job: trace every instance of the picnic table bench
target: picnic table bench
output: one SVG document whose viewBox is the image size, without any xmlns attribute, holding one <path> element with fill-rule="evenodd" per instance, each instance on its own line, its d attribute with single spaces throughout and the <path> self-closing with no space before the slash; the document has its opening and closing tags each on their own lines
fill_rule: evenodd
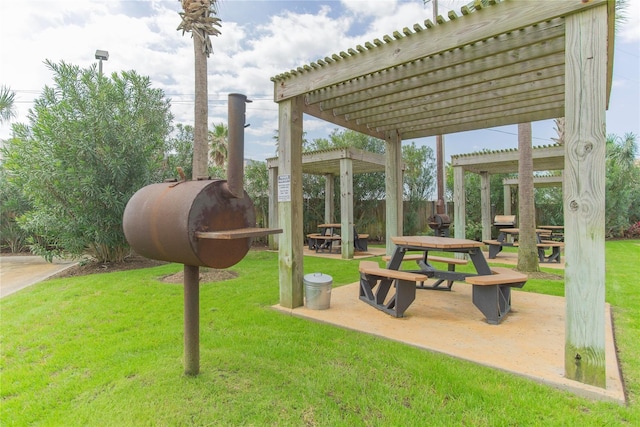
<svg viewBox="0 0 640 427">
<path fill-rule="evenodd" d="M 426 255 L 426 263 L 435 262 L 444 263 L 448 265 L 447 271 L 455 272 L 455 265 L 464 265 L 468 264 L 468 260 L 430 255 Z M 425 286 L 423 281 L 417 287 L 420 289 L 439 289 L 451 290 L 454 282 L 454 279 L 439 278 L 436 282 L 429 286 Z M 417 253 L 413 254 L 405 254 L 402 261 L 416 261 L 420 266 L 420 262 L 425 262 L 425 253 Z M 391 256 L 386 255 L 381 258 L 388 263 L 391 259 Z M 446 280 L 447 282 L 447 289 L 438 287 Z"/>
<path fill-rule="evenodd" d="M 553 240 L 541 240 L 541 242 L 537 244 L 538 254 L 540 264 L 541 263 L 561 262 L 561 251 L 564 247 L 564 243 Z M 551 248 L 551 252 L 547 257 L 545 250 Z"/>
<path fill-rule="evenodd" d="M 511 309 L 511 287 L 522 288 L 527 280 L 527 275 L 505 268 L 495 267 L 491 267 L 492 274 L 488 275 L 469 276 L 464 280 L 473 286 L 472 291 L 472 299 L 473 303 L 485 316 L 488 324 L 499 324 Z"/>
<path fill-rule="evenodd" d="M 360 278 L 360 285 L 359 298 L 373 306 L 395 317 L 403 317 L 405 311 L 415 299 L 416 289 L 416 282 L 423 282 L 429 278 L 424 274 L 388 269 L 379 267 L 378 263 L 374 261 L 361 261 L 359 266 Z M 395 288 L 395 293 L 389 297 L 389 292 L 393 284 Z"/>
</svg>

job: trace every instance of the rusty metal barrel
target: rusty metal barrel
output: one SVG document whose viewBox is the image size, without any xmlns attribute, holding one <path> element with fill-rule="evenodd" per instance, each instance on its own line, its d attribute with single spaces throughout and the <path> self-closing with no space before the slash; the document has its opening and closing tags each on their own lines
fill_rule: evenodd
<svg viewBox="0 0 640 427">
<path fill-rule="evenodd" d="M 242 198 L 228 197 L 227 180 L 199 180 L 190 181 L 157 183 L 144 187 L 134 194 L 126 206 L 123 217 L 123 225 L 125 236 L 134 251 L 143 256 L 154 259 L 194 266 L 202 266 L 216 268 L 227 268 L 239 262 L 249 251 L 251 244 L 251 237 L 216 238 L 202 236 L 213 235 L 219 231 L 248 229 L 255 226 L 255 213 L 253 203 L 245 191 Z"/>
<path fill-rule="evenodd" d="M 447 214 L 436 213 L 430 217 L 429 216 L 428 223 L 429 227 L 434 230 L 436 236 L 449 237 L 449 229 L 451 222 L 450 218 Z"/>
</svg>

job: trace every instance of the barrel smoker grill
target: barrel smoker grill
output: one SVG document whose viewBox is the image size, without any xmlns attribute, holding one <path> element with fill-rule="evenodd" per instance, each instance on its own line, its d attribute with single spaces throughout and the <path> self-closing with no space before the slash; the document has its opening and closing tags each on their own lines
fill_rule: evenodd
<svg viewBox="0 0 640 427">
<path fill-rule="evenodd" d="M 254 205 L 243 188 L 244 132 L 246 96 L 239 94 L 229 94 L 229 116 L 228 179 L 163 182 L 146 186 L 135 193 L 126 206 L 123 217 L 123 227 L 126 239 L 135 252 L 148 258 L 184 264 L 184 355 L 185 373 L 195 376 L 199 371 L 199 267 L 227 268 L 241 261 L 250 249 L 252 237 L 281 233 L 280 229 L 256 228 Z"/>
<path fill-rule="evenodd" d="M 449 215 L 437 213 L 428 218 L 428 223 L 429 227 L 434 230 L 435 236 L 445 237 L 449 237 L 450 233 L 449 232 L 450 223 L 451 223 Z"/>
</svg>

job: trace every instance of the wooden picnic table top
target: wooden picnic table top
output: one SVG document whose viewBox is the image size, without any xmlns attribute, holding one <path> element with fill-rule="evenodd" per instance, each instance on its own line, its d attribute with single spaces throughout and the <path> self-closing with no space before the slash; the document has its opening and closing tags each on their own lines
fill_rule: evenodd
<svg viewBox="0 0 640 427">
<path fill-rule="evenodd" d="M 472 240 L 433 236 L 397 236 L 395 237 L 390 237 L 393 243 L 400 246 L 406 246 L 426 248 L 437 249 L 458 249 L 467 248 L 482 247 L 484 243 Z"/>
<path fill-rule="evenodd" d="M 519 228 L 502 228 L 504 229 L 499 229 L 499 231 L 504 233 L 511 234 L 519 234 Z M 549 231 L 549 230 L 538 228 L 534 231 L 536 231 L 536 233 L 544 233 Z"/>
<path fill-rule="evenodd" d="M 552 225 L 542 225 L 538 228 L 549 230 L 563 230 L 564 228 L 564 226 Z"/>
</svg>

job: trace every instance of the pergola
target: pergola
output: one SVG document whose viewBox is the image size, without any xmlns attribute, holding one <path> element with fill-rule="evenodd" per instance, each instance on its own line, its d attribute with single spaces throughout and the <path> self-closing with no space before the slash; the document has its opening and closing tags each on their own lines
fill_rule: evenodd
<svg viewBox="0 0 640 427">
<path fill-rule="evenodd" d="M 334 223 L 334 176 L 340 176 L 341 230 L 341 256 L 345 259 L 352 259 L 354 255 L 354 229 L 353 178 L 355 174 L 374 172 L 385 172 L 385 159 L 383 155 L 351 147 L 345 147 L 302 153 L 302 173 L 321 175 L 325 177 L 325 215 L 324 219 L 326 223 Z M 278 211 L 278 171 L 279 157 L 267 159 L 270 192 L 269 197 L 269 228 L 279 228 Z M 270 235 L 269 240 L 269 248 L 276 248 L 277 235 Z"/>
<path fill-rule="evenodd" d="M 483 240 L 491 239 L 491 222 L 490 175 L 494 174 L 518 172 L 519 151 L 515 149 L 506 150 L 456 155 L 450 157 L 454 173 L 454 221 L 455 229 L 466 230 L 466 211 L 464 173 L 469 172 L 480 174 L 482 236 Z M 532 148 L 533 171 L 555 171 L 564 169 L 565 155 L 565 148 L 561 145 L 551 145 Z M 505 210 L 504 214 L 510 214 L 510 191 L 507 198 L 508 185 L 505 184 Z M 546 177 L 546 179 L 534 178 L 534 186 L 549 182 L 552 177 Z M 562 176 L 553 177 L 553 181 L 562 185 Z M 517 185 L 517 181 L 509 185 Z M 509 207 L 509 212 L 507 212 L 507 202 Z"/>
<path fill-rule="evenodd" d="M 289 200 L 278 201 L 278 215 L 283 232 L 279 239 L 280 305 L 291 308 L 303 305 L 302 155 L 303 113 L 385 140 L 386 214 L 387 252 L 391 252 L 390 236 L 402 235 L 401 144 L 403 140 L 518 123 L 565 117 L 565 162 L 564 215 L 566 246 L 565 294 L 567 310 L 565 349 L 565 373 L 568 377 L 599 386 L 605 386 L 605 276 L 604 261 L 605 114 L 610 93 L 614 34 L 614 0 L 559 0 L 542 5 L 538 2 L 492 1 L 486 8 L 477 0 L 472 8 L 463 8 L 461 16 L 452 12 L 435 25 L 428 20 L 385 36 L 273 77 L 275 102 L 279 105 L 279 156 L 278 182 L 288 186 Z M 464 230 L 456 227 L 456 237 L 463 237 Z"/>
</svg>

